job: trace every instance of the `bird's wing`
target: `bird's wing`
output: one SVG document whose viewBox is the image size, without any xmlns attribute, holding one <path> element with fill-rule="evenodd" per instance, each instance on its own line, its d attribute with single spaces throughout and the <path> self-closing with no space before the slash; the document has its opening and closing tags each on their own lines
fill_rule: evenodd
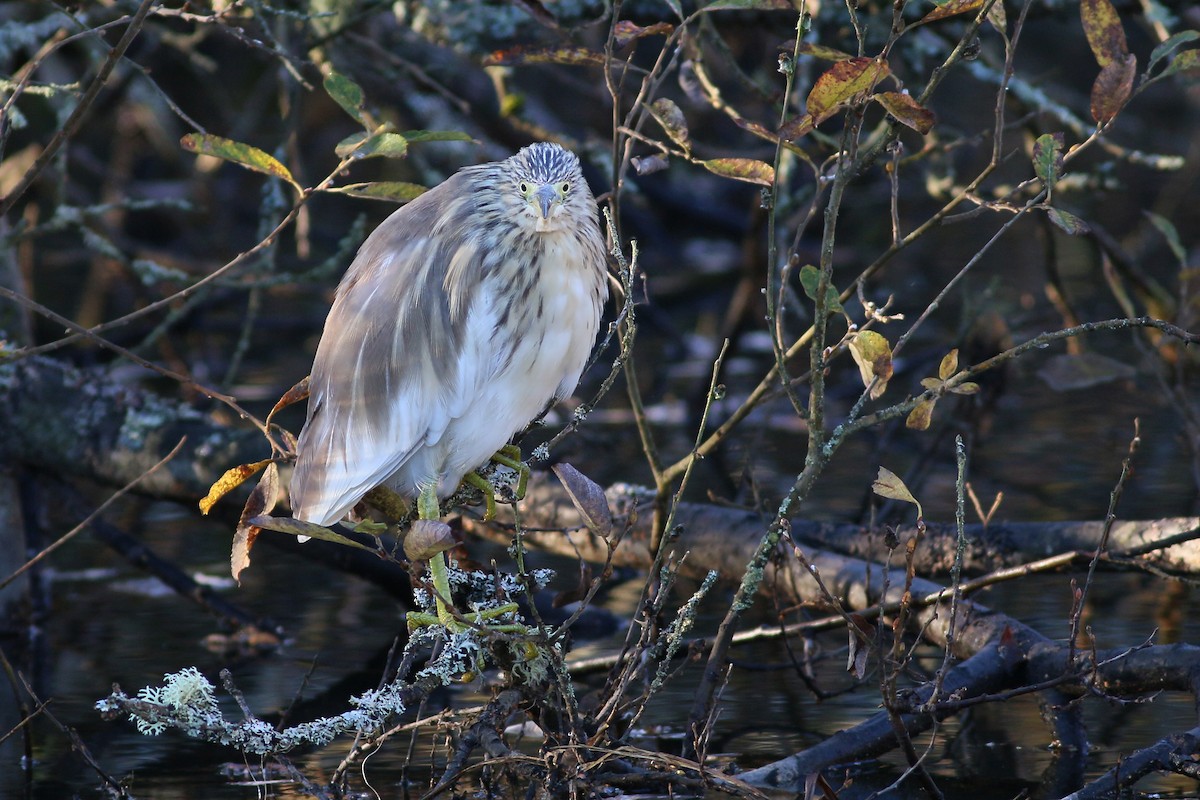
<svg viewBox="0 0 1200 800">
<path fill-rule="evenodd" d="M 388 478 L 425 443 L 437 440 L 482 378 L 477 359 L 462 357 L 476 335 L 468 329 L 467 316 L 487 253 L 465 224 L 472 211 L 469 187 L 462 172 L 394 213 L 365 241 L 339 288 L 317 351 L 311 376 L 308 418 L 298 444 L 299 457 L 291 485 L 292 512 L 298 518 L 328 526 L 346 514 L 365 493 Z M 458 272 L 454 282 L 445 280 L 449 272 Z"/>
</svg>

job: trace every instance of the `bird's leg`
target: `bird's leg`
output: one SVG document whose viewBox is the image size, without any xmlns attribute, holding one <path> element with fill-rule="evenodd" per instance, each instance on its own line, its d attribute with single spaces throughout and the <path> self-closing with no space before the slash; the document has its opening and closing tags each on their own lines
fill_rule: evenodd
<svg viewBox="0 0 1200 800">
<path fill-rule="evenodd" d="M 410 630 L 423 626 L 439 624 L 451 631 L 464 631 L 470 626 L 462 621 L 451 604 L 451 590 L 446 552 L 442 550 L 432 555 L 428 560 L 435 601 L 436 616 L 412 611 L 406 616 Z M 437 521 L 440 517 L 440 508 L 435 484 L 422 488 L 417 500 L 417 511 L 420 519 Z M 516 603 L 507 603 L 500 606 L 476 611 L 481 623 L 515 612 L 517 608 Z M 526 632 L 526 627 L 519 625 L 488 625 L 489 630 L 506 633 Z"/>
<path fill-rule="evenodd" d="M 455 622 L 453 611 L 449 605 L 451 594 L 446 553 L 442 551 L 435 554 L 428 560 L 433 587 L 438 622 L 448 627 Z M 438 520 L 441 516 L 436 484 L 430 484 L 422 488 L 417 500 L 418 518 L 425 520 Z"/>
</svg>

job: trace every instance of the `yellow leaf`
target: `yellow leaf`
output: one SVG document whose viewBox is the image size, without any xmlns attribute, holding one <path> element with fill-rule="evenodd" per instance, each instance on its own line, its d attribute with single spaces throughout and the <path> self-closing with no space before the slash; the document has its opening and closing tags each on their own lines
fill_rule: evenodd
<svg viewBox="0 0 1200 800">
<path fill-rule="evenodd" d="M 889 470 L 881 466 L 878 471 L 878 475 L 872 486 L 872 490 L 877 494 L 884 497 L 910 503 L 916 505 L 918 510 L 918 515 L 923 517 L 923 512 L 920 504 L 900 478 Z"/>
<path fill-rule="evenodd" d="M 236 466 L 226 471 L 211 487 L 207 495 L 199 501 L 199 507 L 202 514 L 207 515 L 216 502 L 231 491 L 235 489 L 266 466 L 272 462 L 271 458 L 257 462 Z"/>
<path fill-rule="evenodd" d="M 918 404 L 910 413 L 906 419 L 906 427 L 914 430 L 923 431 L 929 428 L 931 423 L 933 410 L 936 404 L 935 398 L 921 400 Z"/>
<path fill-rule="evenodd" d="M 890 345 L 885 337 L 875 331 L 868 330 L 857 333 L 849 343 L 850 353 L 858 366 L 864 386 L 871 388 L 870 399 L 877 399 L 886 391 L 887 385 L 893 373 L 892 355 Z"/>
<path fill-rule="evenodd" d="M 958 360 L 958 350 L 953 348 L 942 360 L 939 367 L 939 376 L 942 381 L 947 380 L 957 372 Z"/>
</svg>

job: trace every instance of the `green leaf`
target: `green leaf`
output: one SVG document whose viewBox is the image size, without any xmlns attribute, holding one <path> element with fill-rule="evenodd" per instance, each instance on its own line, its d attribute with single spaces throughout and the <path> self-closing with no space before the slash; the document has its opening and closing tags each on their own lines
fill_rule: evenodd
<svg viewBox="0 0 1200 800">
<path fill-rule="evenodd" d="M 364 93 L 359 85 L 347 77 L 335 71 L 329 74 L 324 78 L 323 85 L 326 92 L 344 111 L 361 124 L 366 125 L 363 114 Z"/>
<path fill-rule="evenodd" d="M 715 0 L 699 10 L 705 12 L 731 10 L 771 10 L 794 11 L 794 6 L 787 0 Z"/>
<path fill-rule="evenodd" d="M 1187 267 L 1187 259 L 1186 252 L 1176 228 L 1172 222 L 1164 217 L 1154 212 L 1144 212 L 1151 222 L 1163 236 L 1173 254 L 1182 267 Z"/>
<path fill-rule="evenodd" d="M 774 177 L 774 170 L 771 165 L 754 159 L 740 158 L 724 158 L 718 159 L 703 160 L 699 162 L 704 167 L 715 174 L 734 179 L 757 184 L 769 187 L 773 185 Z"/>
<path fill-rule="evenodd" d="M 1047 190 L 1052 191 L 1061 174 L 1063 163 L 1064 134 L 1059 132 L 1040 135 L 1035 142 L 1033 152 L 1033 165 L 1036 173 L 1046 186 Z"/>
<path fill-rule="evenodd" d="M 1081 20 L 1088 43 L 1098 64 L 1103 68 L 1116 61 L 1123 61 L 1129 54 L 1124 31 L 1117 11 L 1109 0 L 1081 0 L 1080 5 Z"/>
<path fill-rule="evenodd" d="M 921 105 L 907 93 L 899 92 L 881 92 L 872 97 L 886 109 L 888 113 L 898 121 L 924 135 L 929 133 L 936 121 L 936 115 L 929 109 Z"/>
<path fill-rule="evenodd" d="M 353 197 L 389 201 L 399 203 L 409 202 L 427 191 L 426 187 L 413 183 L 384 181 L 378 182 L 355 183 L 328 189 L 328 192 L 344 194 Z"/>
<path fill-rule="evenodd" d="M 818 59 L 835 62 L 849 59 L 853 57 L 852 55 L 843 51 L 830 47 L 805 41 L 800 43 L 798 53 L 800 55 L 807 55 Z"/>
<path fill-rule="evenodd" d="M 375 553 L 374 549 L 342 535 L 328 528 L 322 526 L 292 518 L 282 517 L 275 517 L 264 514 L 251 517 L 244 521 L 256 527 L 299 537 L 315 538 Z"/>
<path fill-rule="evenodd" d="M 211 134 L 189 133 L 182 137 L 181 146 L 188 151 L 217 158 L 235 163 L 246 168 L 284 180 L 298 189 L 300 188 L 288 169 L 276 159 L 267 153 L 255 147 L 229 139 Z"/>
<path fill-rule="evenodd" d="M 470 135 L 461 131 L 443 130 L 409 130 L 399 134 L 410 143 L 418 142 L 451 141 L 471 142 L 475 141 Z"/>
<path fill-rule="evenodd" d="M 1052 207 L 1047 207 L 1046 210 L 1050 219 L 1054 224 L 1065 232 L 1070 235 L 1077 235 L 1084 234 L 1090 231 L 1090 226 L 1082 219 L 1068 212 Z"/>
<path fill-rule="evenodd" d="M 1158 45 L 1152 51 L 1147 66 L 1147 71 L 1153 70 L 1159 61 L 1172 53 L 1182 45 L 1200 38 L 1200 31 L 1186 30 L 1173 35 Z"/>
<path fill-rule="evenodd" d="M 1200 50 L 1192 49 L 1178 54 L 1166 68 L 1162 71 L 1161 76 L 1166 76 L 1184 71 L 1194 70 L 1200 68 Z"/>
<path fill-rule="evenodd" d="M 819 271 L 814 265 L 806 265 L 799 271 L 799 279 L 806 294 L 809 298 L 815 301 L 819 282 Z M 830 284 L 826 291 L 826 311 L 830 314 L 843 312 L 837 288 Z"/>
<path fill-rule="evenodd" d="M 398 158 L 403 157 L 407 154 L 408 140 L 402 135 L 391 132 L 382 132 L 364 137 L 357 135 L 349 137 L 338 144 L 335 148 L 335 153 L 340 157 L 352 156 L 359 159 L 375 157 L 385 157 Z"/>
<path fill-rule="evenodd" d="M 666 98 L 657 99 L 648 107 L 648 111 L 668 135 L 672 141 L 686 152 L 690 152 L 689 130 L 686 120 L 682 112 L 674 102 Z"/>
</svg>

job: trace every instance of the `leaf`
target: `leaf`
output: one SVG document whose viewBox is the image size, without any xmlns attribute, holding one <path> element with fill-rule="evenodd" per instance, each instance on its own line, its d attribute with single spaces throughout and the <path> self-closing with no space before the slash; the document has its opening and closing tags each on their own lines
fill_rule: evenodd
<svg viewBox="0 0 1200 800">
<path fill-rule="evenodd" d="M 899 92 L 881 92 L 872 97 L 878 102 L 898 121 L 924 135 L 929 133 L 936 121 L 936 115 L 929 109 L 921 105 L 907 93 Z"/>
<path fill-rule="evenodd" d="M 680 0 L 663 0 L 672 10 L 680 20 L 684 20 L 684 16 L 681 5 Z"/>
<path fill-rule="evenodd" d="M 449 525 L 439 520 L 419 519 L 414 521 L 404 539 L 403 546 L 406 557 L 413 561 L 427 561 L 434 556 L 456 547 L 456 541 Z"/>
<path fill-rule="evenodd" d="M 279 161 L 267 153 L 255 147 L 216 135 L 199 133 L 188 133 L 181 138 L 181 146 L 185 149 L 198 154 L 210 156 L 235 163 L 246 168 L 284 180 L 296 188 L 300 188 L 288 169 Z"/>
<path fill-rule="evenodd" d="M 1063 164 L 1064 133 L 1059 132 L 1040 135 L 1035 142 L 1033 152 L 1033 164 L 1036 174 L 1043 182 L 1048 190 L 1052 190 L 1061 175 Z"/>
<path fill-rule="evenodd" d="M 822 60 L 833 61 L 839 61 L 853 58 L 852 54 L 830 47 L 805 41 L 800 43 L 798 50 L 798 55 L 805 55 Z"/>
<path fill-rule="evenodd" d="M 1092 87 L 1090 108 L 1093 118 L 1101 125 L 1106 124 L 1114 118 L 1128 100 L 1132 90 L 1137 65 L 1136 56 L 1129 54 L 1122 58 L 1112 61 L 1102 68 Z"/>
<path fill-rule="evenodd" d="M 1167 67 L 1162 71 L 1161 76 L 1168 76 L 1179 72 L 1193 70 L 1200 68 L 1200 50 L 1195 49 L 1185 51 L 1177 55 Z"/>
<path fill-rule="evenodd" d="M 953 376 L 958 371 L 958 349 L 953 349 L 944 356 L 939 365 L 939 379 L 944 382 Z"/>
<path fill-rule="evenodd" d="M 1175 34 L 1159 44 L 1152 50 L 1147 65 L 1147 71 L 1153 70 L 1159 61 L 1172 53 L 1182 45 L 1200 38 L 1200 31 L 1186 30 Z"/>
<path fill-rule="evenodd" d="M 258 462 L 236 466 L 227 470 L 210 488 L 207 495 L 199 501 L 199 509 L 203 515 L 207 515 L 216 502 L 250 478 L 272 462 L 272 459 L 266 459 Z"/>
<path fill-rule="evenodd" d="M 474 142 L 473 137 L 463 131 L 443 130 L 409 130 L 399 134 L 410 143 L 418 142 L 451 141 Z"/>
<path fill-rule="evenodd" d="M 981 387 L 976 383 L 968 381 L 965 381 L 949 389 L 949 392 L 960 395 L 973 395 L 978 393 Z"/>
<path fill-rule="evenodd" d="M 987 20 L 1002 36 L 1006 35 L 1007 25 L 1007 18 L 1003 0 L 996 0 L 989 9 L 987 15 Z"/>
<path fill-rule="evenodd" d="M 953 16 L 967 13 L 976 12 L 984 6 L 984 0 L 951 0 L 935 8 L 920 20 L 921 24 L 935 21 Z"/>
<path fill-rule="evenodd" d="M 1178 231 L 1173 223 L 1164 217 L 1154 212 L 1144 212 L 1150 221 L 1163 236 L 1173 254 L 1182 267 L 1187 267 L 1187 256 L 1179 235 Z"/>
<path fill-rule="evenodd" d="M 658 98 L 648 108 L 648 112 L 664 130 L 672 141 L 686 152 L 690 152 L 690 146 L 688 126 L 685 118 L 682 112 L 674 102 L 666 98 Z"/>
<path fill-rule="evenodd" d="M 568 463 L 562 462 L 552 466 L 553 471 L 566 490 L 572 502 L 581 515 L 588 528 L 597 535 L 608 538 L 612 531 L 613 525 L 611 512 L 603 488 Z"/>
<path fill-rule="evenodd" d="M 255 488 L 251 493 L 239 519 L 231 551 L 231 572 L 234 579 L 240 584 L 240 573 L 250 565 L 249 553 L 261 529 L 248 520 L 265 514 L 269 514 L 278 501 L 280 492 L 278 466 L 273 462 L 268 465 Z"/>
<path fill-rule="evenodd" d="M 335 71 L 331 71 L 324 79 L 323 86 L 326 92 L 344 111 L 361 124 L 367 124 L 363 116 L 364 93 L 359 85 L 349 78 Z"/>
<path fill-rule="evenodd" d="M 878 470 L 878 475 L 872 486 L 873 492 L 883 497 L 913 504 L 917 507 L 919 517 L 923 517 L 923 512 L 920 503 L 911 493 L 905 484 L 897 475 L 881 465 Z"/>
<path fill-rule="evenodd" d="M 426 187 L 417 184 L 405 182 L 384 181 L 380 182 L 356 183 L 327 189 L 326 191 L 361 198 L 390 201 L 398 203 L 404 203 L 414 199 L 426 191 Z"/>
<path fill-rule="evenodd" d="M 1085 234 L 1090 231 L 1090 227 L 1085 221 L 1070 213 L 1054 207 L 1045 207 L 1050 221 L 1069 235 L 1078 235 Z"/>
<path fill-rule="evenodd" d="M 314 538 L 375 553 L 375 549 L 367 546 L 323 526 L 288 517 L 275 517 L 265 514 L 250 518 L 246 522 L 259 528 L 292 535 L 302 540 Z"/>
<path fill-rule="evenodd" d="M 770 10 L 793 11 L 794 7 L 789 0 L 715 0 L 699 10 L 701 13 L 717 11 L 734 10 Z"/>
<path fill-rule="evenodd" d="M 769 187 L 773 185 L 774 179 L 774 168 L 769 164 L 755 159 L 739 158 L 719 158 L 699 161 L 699 163 L 711 172 L 721 176 Z"/>
<path fill-rule="evenodd" d="M 396 158 L 403 157 L 407 154 L 408 140 L 404 135 L 388 131 L 384 131 L 366 136 L 357 135 L 349 137 L 338 144 L 335 148 L 336 155 L 343 158 L 350 156 L 359 159 L 375 157 L 385 157 Z"/>
<path fill-rule="evenodd" d="M 674 30 L 674 26 L 669 23 L 662 21 L 644 27 L 627 20 L 619 20 L 613 28 L 613 41 L 615 49 L 621 49 L 630 43 L 639 39 L 658 34 L 668 35 Z"/>
<path fill-rule="evenodd" d="M 855 623 L 855 627 L 847 626 L 848 638 L 847 671 L 860 681 L 864 680 L 870 651 L 869 644 L 872 640 L 873 627 L 861 614 L 851 614 L 850 619 Z"/>
<path fill-rule="evenodd" d="M 807 113 L 819 124 L 855 98 L 868 92 L 891 71 L 884 60 L 862 57 L 857 57 L 837 62 L 819 76 L 807 98 Z"/>
<path fill-rule="evenodd" d="M 1117 11 L 1109 0 L 1081 0 L 1080 5 L 1081 20 L 1088 43 L 1098 64 L 1103 68 L 1116 61 L 1124 61 L 1129 54 L 1124 31 Z"/>
<path fill-rule="evenodd" d="M 308 398 L 309 394 L 311 376 L 307 376 L 286 391 L 271 409 L 267 416 L 265 424 L 269 426 L 275 414 L 292 405 Z"/>
<path fill-rule="evenodd" d="M 1133 378 L 1137 371 L 1127 364 L 1097 353 L 1085 352 L 1078 354 L 1061 354 L 1048 359 L 1046 364 L 1038 370 L 1037 375 L 1052 389 L 1059 392 L 1089 388 L 1111 382 Z"/>
<path fill-rule="evenodd" d="M 936 397 L 924 398 L 915 406 L 906 419 L 906 427 L 913 430 L 924 431 L 930 427 L 932 418 L 933 411 L 937 401 Z"/>
<path fill-rule="evenodd" d="M 883 395 L 893 374 L 892 355 L 890 345 L 885 337 L 873 330 L 864 330 L 857 333 L 850 341 L 848 346 L 853 359 L 858 366 L 865 387 L 871 387 L 870 398 L 877 399 Z"/>
<path fill-rule="evenodd" d="M 806 265 L 799 271 L 799 279 L 806 294 L 812 300 L 816 301 L 820 272 L 814 265 Z M 843 313 L 838 290 L 831 283 L 826 290 L 826 310 L 827 314 Z"/>
<path fill-rule="evenodd" d="M 634 168 L 637 175 L 646 175 L 665 170 L 669 168 L 669 158 L 660 154 L 654 154 L 646 156 L 634 157 L 630 160 Z"/>
<path fill-rule="evenodd" d="M 496 51 L 483 58 L 483 66 L 551 63 L 569 65 L 603 66 L 605 62 L 604 54 L 581 47 L 547 48 L 535 48 L 515 47 L 506 50 Z"/>
</svg>

